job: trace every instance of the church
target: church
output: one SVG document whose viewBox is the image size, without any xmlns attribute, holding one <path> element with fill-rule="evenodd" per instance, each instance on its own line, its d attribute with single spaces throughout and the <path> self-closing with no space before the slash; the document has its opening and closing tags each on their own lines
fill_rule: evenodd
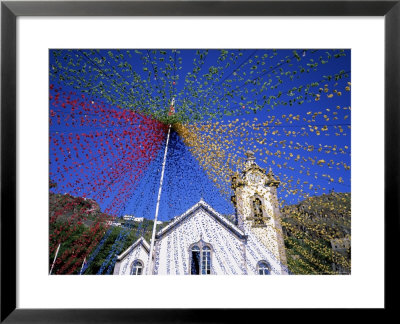
<svg viewBox="0 0 400 324">
<path fill-rule="evenodd" d="M 231 184 L 234 194 L 231 199 L 235 207 L 235 220 L 229 220 L 220 214 L 202 199 L 183 214 L 175 218 L 165 227 L 156 233 L 153 252 L 150 257 L 150 245 L 142 236 L 126 250 L 118 256 L 113 275 L 284 275 L 289 274 L 287 266 L 277 193 L 277 188 L 281 182 L 273 175 L 271 168 L 268 173 L 256 164 L 253 151 L 246 152 L 247 159 L 243 170 L 232 175 Z"/>
</svg>

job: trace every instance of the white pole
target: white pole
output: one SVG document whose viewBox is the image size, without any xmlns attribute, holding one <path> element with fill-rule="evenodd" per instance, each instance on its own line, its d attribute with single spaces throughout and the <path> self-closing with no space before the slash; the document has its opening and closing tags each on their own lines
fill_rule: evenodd
<svg viewBox="0 0 400 324">
<path fill-rule="evenodd" d="M 49 275 L 51 275 L 56 259 L 58 254 L 61 243 L 60 243 L 56 251 L 56 252 L 52 265 L 50 270 Z"/>
<path fill-rule="evenodd" d="M 164 174 L 165 168 L 166 159 L 168 147 L 170 133 L 171 125 L 169 125 L 167 138 L 164 155 L 163 161 L 162 168 L 160 183 L 158 194 L 154 221 L 150 249 L 148 262 L 146 274 L 148 275 L 152 274 L 152 260 L 154 245 L 155 235 L 157 222 L 159 207 L 160 200 L 162 188 Z"/>
<path fill-rule="evenodd" d="M 81 276 L 82 272 L 82 271 L 86 261 L 86 257 L 85 257 L 83 262 L 82 265 L 79 275 L 80 274 Z"/>
</svg>

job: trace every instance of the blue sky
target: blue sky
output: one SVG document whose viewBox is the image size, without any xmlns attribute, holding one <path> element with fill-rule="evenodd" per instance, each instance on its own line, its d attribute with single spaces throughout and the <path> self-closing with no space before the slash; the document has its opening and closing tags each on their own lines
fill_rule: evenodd
<svg viewBox="0 0 400 324">
<path fill-rule="evenodd" d="M 306 194 L 313 195 L 326 193 L 333 189 L 338 192 L 351 192 L 350 171 L 345 169 L 351 162 L 351 111 L 351 92 L 344 90 L 351 80 L 351 54 L 349 50 L 264 50 L 260 49 L 230 50 L 226 54 L 217 50 L 176 50 L 142 50 L 131 50 L 103 50 L 95 53 L 85 50 L 59 51 L 57 58 L 50 49 L 50 84 L 61 87 L 67 96 L 72 91 L 71 99 L 98 103 L 103 102 L 107 109 L 125 109 L 148 113 L 160 120 L 167 112 L 172 96 L 176 97 L 176 113 L 184 115 L 188 124 L 213 122 L 227 125 L 237 118 L 253 135 L 232 134 L 232 152 L 237 152 L 239 146 L 265 151 L 265 147 L 276 156 L 256 155 L 258 164 L 267 170 L 270 166 L 284 183 L 293 178 L 289 195 L 283 185 L 278 195 L 288 203 L 298 202 L 303 196 L 293 192 L 297 188 Z M 62 123 L 50 125 L 50 169 L 58 186 L 54 191 L 92 197 L 90 186 L 76 185 L 77 181 L 95 182 L 97 174 L 106 172 L 113 185 L 99 184 L 105 186 L 104 191 L 118 192 L 124 177 L 131 170 L 124 170 L 117 173 L 110 171 L 112 165 L 129 166 L 118 161 L 124 159 L 116 145 L 105 146 L 110 130 L 134 151 L 145 141 L 148 134 L 135 125 L 111 125 L 112 116 L 101 118 L 87 114 L 88 121 L 84 127 L 67 121 L 76 118 L 67 105 L 63 113 L 59 113 Z M 194 157 L 177 132 L 171 131 L 170 141 L 160 208 L 160 220 L 167 220 L 185 211 L 202 197 L 223 215 L 234 213 L 229 197 L 221 195 L 199 164 L 199 157 Z M 166 136 L 154 144 L 155 155 L 143 169 L 143 173 L 135 183 L 131 183 L 127 189 L 132 191 L 115 210 L 118 216 L 129 214 L 153 219 Z M 72 139 L 60 144 L 66 148 L 76 146 L 79 154 L 65 158 L 65 154 L 54 148 L 54 139 L 62 133 L 73 134 Z M 254 117 L 259 124 L 273 119 L 267 134 L 254 129 Z M 80 148 L 81 139 L 77 140 L 76 134 L 100 133 Z M 75 163 L 80 172 L 57 171 L 57 167 L 70 166 Z M 100 203 L 103 210 L 115 203 L 112 194 Z M 97 146 L 103 145 L 101 152 L 91 152 L 89 158 L 85 157 L 93 143 Z M 264 136 L 267 144 L 251 143 L 249 138 Z M 304 90 L 308 84 L 310 94 L 306 94 Z M 317 101 L 313 95 L 317 93 L 321 96 Z M 342 77 L 337 80 L 333 79 L 336 74 Z M 114 59 L 123 52 L 123 58 Z M 60 178 L 60 172 L 64 172 L 64 178 Z M 315 162 L 324 160 L 320 165 Z M 50 116 L 54 121 L 57 116 Z M 136 122 L 141 123 L 140 117 Z"/>
</svg>

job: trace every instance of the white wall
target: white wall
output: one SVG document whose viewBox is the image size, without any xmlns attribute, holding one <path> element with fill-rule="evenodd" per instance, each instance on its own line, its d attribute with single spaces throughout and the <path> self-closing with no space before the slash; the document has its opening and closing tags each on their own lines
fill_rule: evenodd
<svg viewBox="0 0 400 324">
<path fill-rule="evenodd" d="M 156 258 L 154 264 L 154 274 L 165 275 L 188 275 L 190 271 L 190 246 L 201 239 L 212 246 L 211 269 L 212 274 L 221 275 L 246 274 L 257 275 L 257 262 L 264 260 L 271 266 L 271 274 L 279 274 L 286 273 L 286 270 L 279 261 L 279 256 L 273 255 L 277 252 L 266 248 L 270 245 L 276 248 L 276 242 L 273 231 L 270 226 L 265 228 L 253 228 L 251 222 L 245 222 L 244 230 L 248 236 L 246 241 L 238 237 L 230 230 L 220 223 L 215 217 L 210 215 L 206 210 L 199 208 L 184 219 L 162 237 L 155 245 Z M 144 265 L 143 275 L 147 266 L 148 254 L 140 243 L 116 266 L 115 274 L 129 275 L 133 261 L 138 259 L 142 261 Z M 274 242 L 268 242 L 268 238 Z"/>
<path fill-rule="evenodd" d="M 257 263 L 261 260 L 265 260 L 271 266 L 271 275 L 288 274 L 287 267 L 280 262 L 279 258 L 279 254 L 277 252 L 277 242 L 275 237 L 273 234 L 269 235 L 265 234 L 270 231 L 270 227 L 264 228 L 252 228 L 250 223 L 245 222 L 245 231 L 248 236 L 246 248 L 246 255 L 248 274 L 257 274 L 257 268 L 256 270 Z M 276 247 L 272 251 L 265 247 L 270 245 Z"/>
<path fill-rule="evenodd" d="M 189 274 L 189 269 L 190 253 L 189 251 L 190 245 L 200 240 L 201 235 L 204 242 L 208 243 L 213 247 L 212 256 L 211 271 L 215 274 L 243 274 L 243 245 L 240 239 L 224 226 L 202 209 L 199 209 L 181 222 L 178 226 L 163 236 L 157 244 L 158 253 L 155 262 L 155 274 L 176 274 L 176 275 Z"/>
<path fill-rule="evenodd" d="M 143 264 L 143 274 L 145 273 L 148 260 L 148 255 L 147 250 L 145 250 L 142 244 L 138 244 L 133 250 L 129 252 L 127 256 L 120 262 L 118 273 L 114 273 L 114 274 L 125 275 L 130 275 L 132 264 L 135 260 L 140 260 Z"/>
</svg>

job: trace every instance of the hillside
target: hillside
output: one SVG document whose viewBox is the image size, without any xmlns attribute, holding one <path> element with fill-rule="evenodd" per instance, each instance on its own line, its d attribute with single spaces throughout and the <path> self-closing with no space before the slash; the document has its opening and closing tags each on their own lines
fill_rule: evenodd
<svg viewBox="0 0 400 324">
<path fill-rule="evenodd" d="M 141 222 L 136 222 L 132 221 L 122 222 L 122 226 L 110 226 L 96 250 L 90 257 L 90 262 L 84 274 L 112 274 L 117 255 L 118 255 L 124 251 L 139 238 L 142 236 L 150 243 L 154 221 L 145 219 Z M 163 224 L 157 225 L 157 231 L 158 231 L 169 223 L 165 222 Z"/>
<path fill-rule="evenodd" d="M 303 201 L 295 205 L 285 206 L 282 210 L 282 223 L 289 269 L 294 274 L 349 274 L 351 271 L 351 193 L 338 193 L 332 192 L 321 196 L 310 197 Z"/>
<path fill-rule="evenodd" d="M 141 222 L 128 221 L 102 213 L 98 204 L 93 200 L 80 197 L 75 197 L 68 194 L 59 194 L 49 193 L 49 271 L 59 245 L 61 243 L 52 274 L 78 274 L 86 257 L 87 265 L 83 274 L 112 273 L 115 261 L 115 257 L 127 248 L 141 236 L 150 242 L 154 221 L 145 219 Z M 165 222 L 157 226 L 157 231 L 169 223 Z"/>
</svg>

